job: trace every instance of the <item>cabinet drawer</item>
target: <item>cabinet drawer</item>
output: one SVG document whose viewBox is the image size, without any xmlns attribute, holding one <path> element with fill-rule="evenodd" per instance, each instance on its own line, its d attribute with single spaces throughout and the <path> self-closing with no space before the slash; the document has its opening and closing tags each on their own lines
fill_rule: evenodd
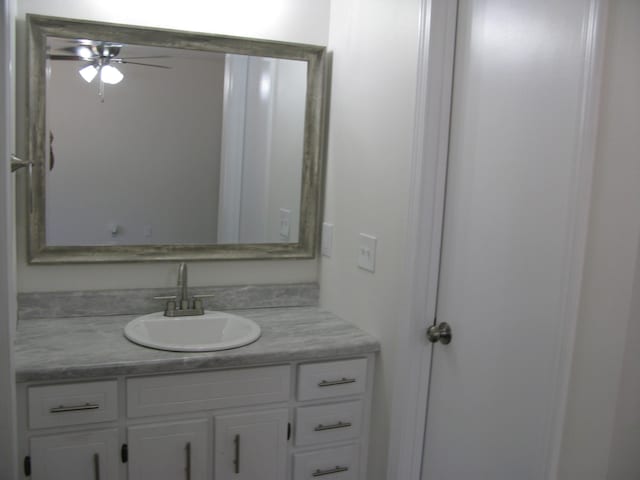
<svg viewBox="0 0 640 480">
<path fill-rule="evenodd" d="M 43 428 L 117 420 L 117 384 L 116 380 L 106 381 L 30 387 L 28 391 L 28 419 L 30 428 Z"/>
<path fill-rule="evenodd" d="M 127 380 L 127 413 L 129 417 L 137 417 L 194 411 L 268 403 L 288 400 L 290 389 L 290 366 L 281 366 L 239 369 L 220 371 L 132 378 Z"/>
<path fill-rule="evenodd" d="M 353 439 L 359 437 L 361 431 L 362 401 L 353 401 L 327 405 L 303 407 L 298 407 L 296 411 L 295 443 L 299 446 Z"/>
<path fill-rule="evenodd" d="M 300 365 L 298 373 L 298 389 L 297 394 L 300 401 L 364 393 L 365 389 L 367 365 L 367 359 L 362 358 L 349 360 L 309 364 Z"/>
<path fill-rule="evenodd" d="M 348 446 L 311 452 L 294 454 L 293 480 L 357 480 L 359 471 L 359 448 L 355 445 L 348 445 Z"/>
</svg>

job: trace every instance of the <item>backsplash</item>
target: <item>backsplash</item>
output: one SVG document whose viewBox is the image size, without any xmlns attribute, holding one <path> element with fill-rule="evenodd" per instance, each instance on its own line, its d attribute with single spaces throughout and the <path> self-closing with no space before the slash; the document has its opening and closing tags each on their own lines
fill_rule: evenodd
<svg viewBox="0 0 640 480">
<path fill-rule="evenodd" d="M 171 288 L 82 291 L 50 292 L 31 292 L 18 294 L 18 316 L 20 320 L 47 318 L 144 314 L 164 310 L 165 301 L 153 297 L 172 295 L 176 294 L 176 287 Z M 319 297 L 319 289 L 316 283 L 255 285 L 206 287 L 192 287 L 188 290 L 195 295 L 213 294 L 213 297 L 203 298 L 204 308 L 211 310 L 225 310 L 259 308 L 317 306 Z"/>
</svg>

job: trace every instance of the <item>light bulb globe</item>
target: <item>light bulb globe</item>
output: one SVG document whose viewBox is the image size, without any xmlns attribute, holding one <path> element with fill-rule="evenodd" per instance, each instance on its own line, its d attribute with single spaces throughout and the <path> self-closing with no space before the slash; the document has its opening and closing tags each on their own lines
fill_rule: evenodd
<svg viewBox="0 0 640 480">
<path fill-rule="evenodd" d="M 88 65 L 79 70 L 79 73 L 86 82 L 89 83 L 94 79 L 98 72 L 97 68 L 93 65 Z"/>
<path fill-rule="evenodd" d="M 101 80 L 105 83 L 114 85 L 119 83 L 123 80 L 124 76 L 117 68 L 110 65 L 106 65 L 101 68 L 100 75 Z"/>
</svg>

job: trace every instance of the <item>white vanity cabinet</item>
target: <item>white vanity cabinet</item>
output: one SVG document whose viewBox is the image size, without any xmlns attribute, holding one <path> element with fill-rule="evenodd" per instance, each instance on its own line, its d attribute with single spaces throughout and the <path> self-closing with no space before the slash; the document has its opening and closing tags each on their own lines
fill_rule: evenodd
<svg viewBox="0 0 640 480">
<path fill-rule="evenodd" d="M 180 479 L 189 480 L 207 480 L 210 469 L 209 440 L 209 419 L 200 419 L 160 424 L 140 425 L 127 428 L 128 472 L 128 478 L 137 479 L 172 480 Z"/>
<path fill-rule="evenodd" d="M 215 416 L 215 479 L 249 480 L 257 479 L 264 480 L 280 480 L 286 478 L 286 469 L 289 410 L 287 408 L 267 411 Z"/>
<path fill-rule="evenodd" d="M 117 420 L 117 382 L 113 380 L 104 381 L 40 386 L 34 386 L 27 389 L 27 401 L 23 403 L 28 405 L 28 428 L 35 433 L 29 439 L 29 448 L 32 460 L 31 467 L 33 478 L 47 480 L 51 479 L 82 480 L 90 479 L 103 480 L 118 479 L 118 461 L 119 439 L 117 428 L 99 429 L 65 433 L 59 432 L 53 433 L 45 428 L 91 425 Z"/>
<path fill-rule="evenodd" d="M 239 368 L 134 376 L 127 376 L 83 382 L 39 383 L 18 384 L 20 439 L 20 452 L 25 461 L 24 479 L 41 480 L 165 480 L 359 480 L 366 480 L 366 458 L 374 353 L 355 358 Z"/>
<path fill-rule="evenodd" d="M 31 437 L 30 444 L 32 478 L 40 480 L 114 480 L 118 478 L 118 434 L 117 429 L 107 429 L 91 431 Z"/>
</svg>

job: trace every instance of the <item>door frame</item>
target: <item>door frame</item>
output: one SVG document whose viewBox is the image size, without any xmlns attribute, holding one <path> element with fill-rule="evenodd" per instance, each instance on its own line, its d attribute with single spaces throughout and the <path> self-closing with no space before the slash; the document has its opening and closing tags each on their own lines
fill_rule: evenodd
<svg viewBox="0 0 640 480">
<path fill-rule="evenodd" d="M 435 321 L 445 193 L 453 80 L 457 3 L 449 0 L 421 0 L 416 102 L 411 174 L 408 246 L 406 255 L 409 315 L 398 320 L 398 337 L 396 347 L 394 390 L 391 408 L 390 443 L 387 479 L 421 480 L 430 376 L 433 348 L 426 339 L 426 328 Z M 584 51 L 580 117 L 576 119 L 577 135 L 572 155 L 573 183 L 570 187 L 569 208 L 573 221 L 564 246 L 564 286 L 562 294 L 563 315 L 559 320 L 558 330 L 560 337 L 554 383 L 553 418 L 545 419 L 550 425 L 546 466 L 546 480 L 556 480 L 558 468 L 570 380 L 586 246 L 593 168 L 596 155 L 596 144 L 608 0 L 585 0 L 586 13 L 583 28 Z"/>
<path fill-rule="evenodd" d="M 416 103 L 413 138 L 406 266 L 407 264 L 409 315 L 398 319 L 398 338 L 396 348 L 394 386 L 391 409 L 390 444 L 387 479 L 418 480 L 421 476 L 422 459 L 432 353 L 433 348 L 426 338 L 426 329 L 435 319 L 443 220 L 449 136 L 457 10 L 457 1 L 445 0 L 420 0 L 420 17 Z"/>
<path fill-rule="evenodd" d="M 0 206 L 0 463 L 3 467 L 0 471 L 0 480 L 12 480 L 17 478 L 17 442 L 15 381 L 13 361 L 13 342 L 16 323 L 16 282 L 14 221 L 13 180 L 10 171 L 10 155 L 14 146 L 13 113 L 13 61 L 15 0 L 2 0 L 0 7 L 0 113 L 2 119 L 0 133 Z"/>
</svg>

